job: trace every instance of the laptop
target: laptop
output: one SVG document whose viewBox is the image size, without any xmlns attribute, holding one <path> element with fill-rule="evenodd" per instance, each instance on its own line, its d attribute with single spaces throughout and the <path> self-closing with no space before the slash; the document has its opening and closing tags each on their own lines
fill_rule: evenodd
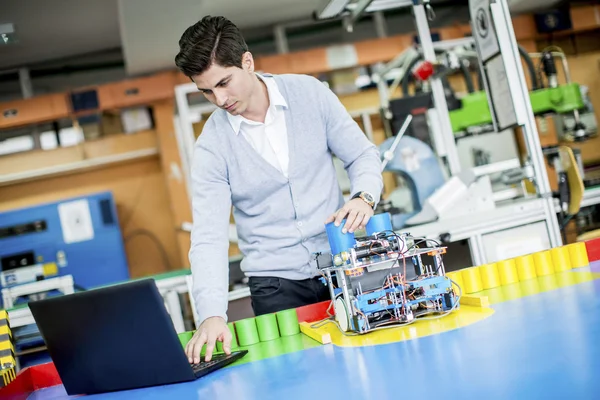
<svg viewBox="0 0 600 400">
<path fill-rule="evenodd" d="M 233 352 L 229 355 L 214 355 L 208 363 L 203 361 L 195 366 L 190 364 L 153 278 L 30 302 L 29 307 L 31 311 L 67 393 L 71 395 L 86 395 L 191 381 L 230 364 L 247 354 L 247 350 Z"/>
</svg>

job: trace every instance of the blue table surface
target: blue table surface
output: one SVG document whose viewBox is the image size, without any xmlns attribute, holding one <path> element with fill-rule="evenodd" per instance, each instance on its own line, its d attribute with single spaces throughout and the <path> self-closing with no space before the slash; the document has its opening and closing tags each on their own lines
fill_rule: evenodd
<svg viewBox="0 0 600 400">
<path fill-rule="evenodd" d="M 490 317 L 467 327 L 409 341 L 359 348 L 344 348 L 328 345 L 220 370 L 193 382 L 92 396 L 87 397 L 102 399 L 262 399 L 379 399 L 402 398 L 409 394 L 422 399 L 434 398 L 537 399 L 600 399 L 600 380 L 597 376 L 600 371 L 600 280 L 596 280 L 494 305 L 495 313 Z M 34 392 L 28 399 L 68 399 L 61 385 Z M 591 270 L 600 271 L 600 264 L 595 263 Z"/>
</svg>

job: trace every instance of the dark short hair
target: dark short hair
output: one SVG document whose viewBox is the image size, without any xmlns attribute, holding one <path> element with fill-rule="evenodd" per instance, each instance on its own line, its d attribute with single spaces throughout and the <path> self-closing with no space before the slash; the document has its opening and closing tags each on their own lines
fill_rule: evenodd
<svg viewBox="0 0 600 400">
<path fill-rule="evenodd" d="M 214 63 L 224 67 L 242 67 L 242 58 L 244 53 L 248 51 L 248 47 L 242 35 L 236 25 L 226 18 L 221 16 L 205 16 L 195 24 L 186 29 L 179 41 L 180 50 L 175 59 L 176 66 L 183 74 L 189 77 L 195 76 L 204 72 Z"/>
</svg>

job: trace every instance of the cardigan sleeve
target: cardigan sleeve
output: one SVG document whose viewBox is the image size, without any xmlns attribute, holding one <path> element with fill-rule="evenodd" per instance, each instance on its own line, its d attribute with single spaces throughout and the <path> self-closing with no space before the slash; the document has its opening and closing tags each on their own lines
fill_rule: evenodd
<svg viewBox="0 0 600 400">
<path fill-rule="evenodd" d="M 359 126 L 352 118 L 337 96 L 328 88 L 316 78 L 312 78 L 321 106 L 322 117 L 326 125 L 327 142 L 330 150 L 342 161 L 347 172 L 351 183 L 351 193 L 354 194 L 360 191 L 365 191 L 372 194 L 376 205 L 380 200 L 383 188 L 382 165 L 379 150 L 366 136 Z"/>
<path fill-rule="evenodd" d="M 228 232 L 232 201 L 225 160 L 210 145 L 205 145 L 202 139 L 203 133 L 195 148 L 191 170 L 193 224 L 189 257 L 193 279 L 192 295 L 194 299 L 200 323 L 207 318 L 215 316 L 223 317 L 227 322 L 228 290 L 229 270 L 228 253 L 229 243 Z"/>
</svg>

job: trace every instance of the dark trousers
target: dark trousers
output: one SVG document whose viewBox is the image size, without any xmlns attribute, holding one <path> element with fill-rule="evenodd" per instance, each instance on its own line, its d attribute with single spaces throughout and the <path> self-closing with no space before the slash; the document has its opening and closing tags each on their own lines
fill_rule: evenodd
<svg viewBox="0 0 600 400">
<path fill-rule="evenodd" d="M 329 288 L 321 282 L 318 277 L 302 280 L 291 280 L 274 277 L 249 277 L 249 285 L 253 310 L 256 316 L 316 303 L 324 301 L 330 300 Z"/>
</svg>

